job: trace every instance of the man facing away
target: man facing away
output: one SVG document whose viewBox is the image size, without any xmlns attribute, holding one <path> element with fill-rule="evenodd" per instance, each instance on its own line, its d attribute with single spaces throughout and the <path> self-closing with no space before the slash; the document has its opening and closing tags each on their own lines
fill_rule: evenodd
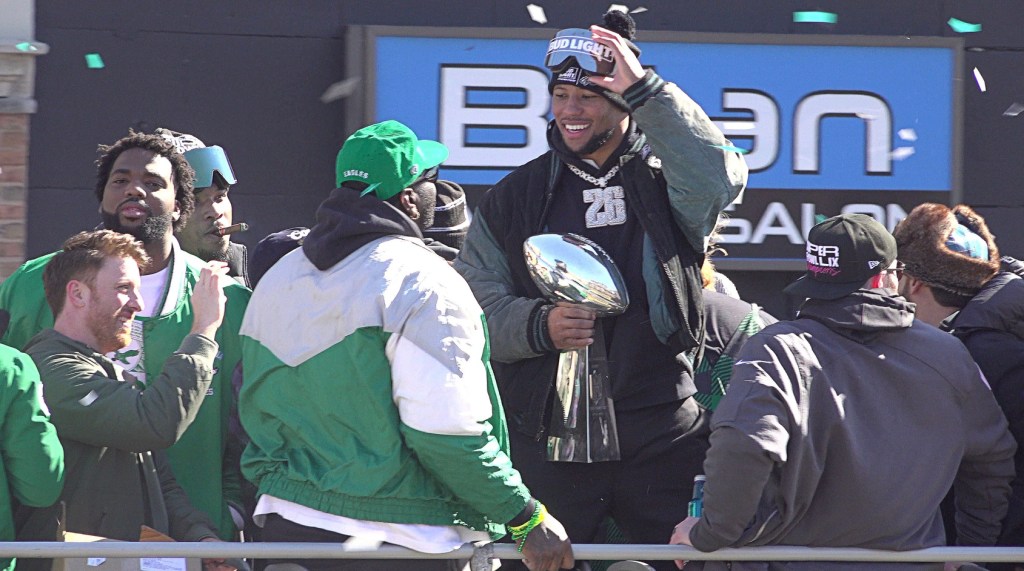
<svg viewBox="0 0 1024 571">
<path fill-rule="evenodd" d="M 556 49 L 549 56 L 552 121 L 547 132 L 551 150 L 507 175 L 482 199 L 455 267 L 464 276 L 485 311 L 491 331 L 495 372 L 509 420 L 513 461 L 534 493 L 562 518 L 573 541 L 589 543 L 606 517 L 610 514 L 632 543 L 662 543 L 683 515 L 693 476 L 700 473 L 707 442 L 707 419 L 694 397 L 693 364 L 704 333 L 700 269 L 708 235 L 714 228 L 720 211 L 736 197 L 746 183 L 747 169 L 740 154 L 726 149 L 729 143 L 703 110 L 675 85 L 640 65 L 633 21 L 622 12 L 608 12 L 604 27 L 565 30 L 578 43 L 596 43 L 615 68 L 592 72 L 586 55 L 559 57 Z M 622 460 L 589 464 L 547 461 L 547 450 L 555 374 L 560 351 L 589 347 L 592 360 L 604 353 L 608 370 Z M 523 241 L 533 235 L 549 233 L 579 233 L 604 248 L 624 276 L 631 304 L 623 315 L 599 319 L 581 306 L 547 301 L 530 278 L 523 254 Z"/>
<path fill-rule="evenodd" d="M 995 239 L 983 218 L 966 204 L 951 208 L 942 204 L 927 203 L 915 207 L 894 231 L 901 261 L 907 266 L 900 281 L 900 294 L 917 305 L 916 318 L 950 332 L 962 341 L 982 371 L 1009 423 L 1011 432 L 1019 443 L 1024 442 L 1024 297 L 1024 280 L 1013 272 L 1001 270 L 1001 260 Z M 1013 482 L 1009 509 L 997 545 L 1024 546 L 1024 451 L 1019 447 L 1015 460 L 1017 476 Z M 948 538 L 952 543 L 956 537 L 950 521 L 946 521 Z M 992 564 L 993 569 L 1013 569 Z M 943 505 L 950 514 L 951 502 Z"/>
<path fill-rule="evenodd" d="M 214 523 L 194 506 L 177 483 L 162 451 L 178 440 L 196 416 L 212 382 L 214 357 L 219 349 L 214 337 L 223 317 L 225 297 L 222 288 L 229 281 L 224 264 L 214 263 L 203 269 L 190 300 L 195 314 L 191 330 L 162 368 L 161 374 L 142 385 L 108 356 L 130 343 L 133 317 L 145 306 L 140 294 L 140 267 L 150 261 L 139 243 L 129 235 L 105 230 L 81 233 L 69 238 L 47 266 L 43 278 L 47 301 L 56 317 L 53 329 L 42 330 L 25 348 L 40 370 L 43 393 L 67 459 L 67 478 L 59 505 L 33 513 L 24 529 L 29 537 L 39 539 L 56 536 L 55 522 L 60 517 L 65 530 L 136 542 L 144 524 L 181 541 L 217 541 Z"/>
<path fill-rule="evenodd" d="M 184 158 L 161 136 L 133 132 L 108 146 L 101 146 L 97 167 L 96 193 L 104 228 L 133 236 L 142 243 L 150 262 L 140 266 L 142 298 L 147 302 L 132 322 L 131 342 L 110 357 L 142 384 L 159 376 L 168 357 L 176 351 L 193 326 L 194 314 L 189 300 L 206 263 L 181 249 L 172 232 L 184 223 L 194 208 L 193 171 Z M 227 299 L 223 323 L 215 335 L 219 349 L 213 366 L 214 376 L 203 405 L 186 433 L 167 452 L 171 465 L 177 468 L 178 480 L 195 505 L 212 518 L 221 539 L 235 538 L 237 526 L 230 510 L 242 508 L 240 475 L 237 463 L 225 458 L 228 421 L 233 400 L 230 385 L 231 374 L 240 359 L 240 346 L 237 334 L 250 292 L 243 285 L 230 283 L 223 289 Z M 42 276 L 54 253 L 28 261 L 0 285 L 0 310 L 11 316 L 9 326 L 0 342 L 22 349 L 37 332 L 54 325 L 54 316 L 45 299 Z"/>
<path fill-rule="evenodd" d="M 503 535 L 509 523 L 531 569 L 553 570 L 572 565 L 571 547 L 560 524 L 532 497 L 509 460 L 505 421 L 489 367 L 486 326 L 481 310 L 461 276 L 423 244 L 422 228 L 429 227 L 435 206 L 434 171 L 449 153 L 441 143 L 419 140 L 408 127 L 392 120 L 359 129 L 346 141 L 338 156 L 340 185 L 317 210 L 317 222 L 298 248 L 286 254 L 265 273 L 254 293 L 242 327 L 245 378 L 239 404 L 242 422 L 251 439 L 243 457 L 243 472 L 260 490 L 255 519 L 263 524 L 263 541 L 344 542 L 351 538 L 380 541 L 430 553 L 450 552 L 468 542 L 487 541 Z M 291 561 L 310 569 L 444 570 L 462 567 L 451 560 L 304 560 Z"/>
<path fill-rule="evenodd" d="M 962 545 L 986 546 L 995 543 L 1006 508 L 1016 446 L 997 404 L 966 349 L 949 335 L 914 319 L 914 305 L 897 295 L 896 241 L 877 220 L 861 214 L 843 214 L 812 227 L 807 240 L 807 274 L 786 288 L 787 293 L 808 298 L 795 320 L 775 323 L 750 339 L 740 351 L 729 389 L 713 415 L 711 445 L 706 459 L 703 516 L 680 522 L 671 540 L 705 551 L 744 546 L 784 545 L 909 550 L 945 545 L 940 503 L 952 484 L 959 499 L 957 521 Z M 802 562 L 732 563 L 732 569 L 897 569 L 942 570 L 944 564 Z M 725 563 L 706 562 L 705 569 L 720 569 Z"/>
</svg>

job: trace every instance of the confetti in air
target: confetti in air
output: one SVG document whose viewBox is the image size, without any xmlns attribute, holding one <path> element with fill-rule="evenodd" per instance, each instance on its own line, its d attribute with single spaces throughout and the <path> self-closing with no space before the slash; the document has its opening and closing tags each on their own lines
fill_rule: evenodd
<svg viewBox="0 0 1024 571">
<path fill-rule="evenodd" d="M 626 13 L 630 11 L 626 5 L 618 4 L 611 4 L 607 11 L 620 11 Z"/>
<path fill-rule="evenodd" d="M 980 32 L 982 29 L 982 24 L 969 23 L 952 17 L 947 22 L 952 30 L 958 33 L 971 33 Z"/>
<path fill-rule="evenodd" d="M 30 42 L 22 42 L 15 45 L 16 49 L 23 52 L 38 51 L 38 49 L 35 45 Z"/>
<path fill-rule="evenodd" d="M 352 77 L 333 84 L 327 88 L 320 98 L 323 103 L 327 103 L 348 97 L 354 93 L 361 80 L 361 77 Z"/>
<path fill-rule="evenodd" d="M 90 53 L 85 55 L 86 64 L 88 68 L 93 69 L 101 69 L 105 67 L 102 57 L 97 53 Z"/>
<path fill-rule="evenodd" d="M 530 18 L 535 22 L 542 24 L 546 24 L 548 21 L 545 14 L 543 7 L 533 4 L 528 4 L 527 8 Z"/>
<path fill-rule="evenodd" d="M 1013 102 L 1003 113 L 1004 116 L 1017 117 L 1024 109 L 1024 104 Z"/>
<path fill-rule="evenodd" d="M 816 11 L 799 11 L 793 13 L 793 21 L 797 23 L 824 23 L 833 24 L 837 23 L 838 18 L 837 14 L 828 12 Z"/>
<path fill-rule="evenodd" d="M 749 152 L 748 150 L 730 145 L 713 145 L 713 147 L 727 151 L 740 153 L 741 154 L 745 154 Z"/>
<path fill-rule="evenodd" d="M 898 130 L 898 135 L 902 140 L 911 141 L 917 141 L 917 135 L 915 130 L 910 128 L 906 128 Z"/>
<path fill-rule="evenodd" d="M 636 14 L 637 13 L 642 13 L 647 11 L 649 10 L 645 7 L 640 6 L 630 11 L 630 13 Z"/>
<path fill-rule="evenodd" d="M 914 147 L 898 147 L 891 152 L 890 155 L 893 160 L 903 160 L 916 153 Z"/>
<path fill-rule="evenodd" d="M 973 71 L 975 78 L 981 92 L 986 92 L 987 88 L 985 80 L 980 72 L 976 66 Z"/>
</svg>

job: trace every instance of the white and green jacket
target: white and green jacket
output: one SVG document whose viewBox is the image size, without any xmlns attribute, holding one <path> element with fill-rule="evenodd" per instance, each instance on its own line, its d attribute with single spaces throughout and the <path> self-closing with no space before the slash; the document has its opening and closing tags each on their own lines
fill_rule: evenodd
<svg viewBox="0 0 1024 571">
<path fill-rule="evenodd" d="M 287 254 L 263 277 L 250 302 L 241 330 L 245 379 L 239 402 L 241 420 L 252 440 L 243 456 L 243 473 L 265 494 L 345 518 L 402 524 L 459 525 L 501 536 L 506 523 L 522 511 L 531 497 L 508 458 L 506 424 L 489 364 L 489 350 L 483 313 L 466 283 L 447 263 L 424 246 L 418 229 L 406 216 L 385 202 L 341 187 L 318 210 L 318 222 L 300 249 Z"/>
</svg>

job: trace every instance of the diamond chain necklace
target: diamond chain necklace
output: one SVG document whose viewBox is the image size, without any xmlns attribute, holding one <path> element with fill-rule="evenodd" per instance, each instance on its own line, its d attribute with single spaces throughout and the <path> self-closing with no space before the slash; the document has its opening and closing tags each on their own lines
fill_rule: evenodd
<svg viewBox="0 0 1024 571">
<path fill-rule="evenodd" d="M 569 163 L 565 163 L 572 172 L 584 180 L 597 185 L 601 188 L 605 188 L 611 178 L 615 176 L 619 170 L 619 164 L 610 169 L 603 177 L 598 178 L 586 173 L 577 167 Z"/>
</svg>

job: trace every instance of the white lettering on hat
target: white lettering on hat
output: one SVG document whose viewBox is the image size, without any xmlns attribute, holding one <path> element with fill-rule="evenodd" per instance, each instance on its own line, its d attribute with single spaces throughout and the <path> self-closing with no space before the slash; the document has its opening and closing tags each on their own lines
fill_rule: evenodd
<svg viewBox="0 0 1024 571">
<path fill-rule="evenodd" d="M 808 241 L 806 249 L 806 260 L 809 271 L 815 274 L 823 274 L 834 276 L 839 274 L 839 247 L 832 245 L 818 245 Z"/>
<path fill-rule="evenodd" d="M 355 169 L 351 169 L 344 171 L 343 176 L 348 177 L 352 176 L 361 178 L 367 180 L 369 179 L 369 173 Z"/>
<path fill-rule="evenodd" d="M 591 40 L 579 38 L 556 37 L 549 42 L 548 53 L 558 50 L 565 50 L 565 49 L 588 53 L 595 57 L 598 61 L 614 61 L 611 48 Z"/>
<path fill-rule="evenodd" d="M 572 82 L 575 83 L 577 79 L 578 68 L 570 67 L 558 76 L 557 80 L 560 81 Z"/>
</svg>

